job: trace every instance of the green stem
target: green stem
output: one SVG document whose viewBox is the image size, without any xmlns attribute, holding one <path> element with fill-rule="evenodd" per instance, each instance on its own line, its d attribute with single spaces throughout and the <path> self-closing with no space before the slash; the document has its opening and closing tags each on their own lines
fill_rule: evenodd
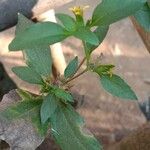
<svg viewBox="0 0 150 150">
<path fill-rule="evenodd" d="M 71 78 L 62 84 L 64 85 L 79 77 L 88 71 L 88 69 L 83 70 L 82 72 Z"/>
</svg>

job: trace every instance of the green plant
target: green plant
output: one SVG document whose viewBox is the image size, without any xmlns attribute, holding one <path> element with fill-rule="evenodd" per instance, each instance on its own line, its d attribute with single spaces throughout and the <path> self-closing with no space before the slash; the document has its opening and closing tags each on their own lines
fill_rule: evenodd
<svg viewBox="0 0 150 150">
<path fill-rule="evenodd" d="M 29 117 L 41 135 L 41 136 L 45 136 L 49 128 L 51 128 L 51 132 L 57 144 L 58 143 L 62 150 L 99 150 L 103 148 L 94 137 L 93 135 L 89 135 L 82 130 L 84 123 L 83 119 L 75 110 L 72 106 L 74 99 L 70 92 L 69 83 L 83 74 L 89 71 L 98 75 L 101 84 L 105 90 L 115 96 L 125 99 L 137 100 L 135 93 L 133 91 L 125 81 L 111 71 L 115 66 L 110 64 L 94 63 L 91 60 L 91 54 L 103 41 L 109 29 L 109 25 L 121 19 L 131 15 L 139 11 L 146 4 L 146 0 L 103 0 L 95 9 L 92 16 L 92 19 L 85 21 L 83 14 L 83 7 L 76 7 L 72 8 L 75 18 L 65 14 L 56 14 L 56 17 L 61 21 L 62 25 L 50 22 L 44 22 L 35 24 L 19 13 L 15 39 L 10 43 L 9 47 L 10 51 L 22 50 L 26 62 L 26 66 L 18 67 L 14 67 L 12 70 L 16 75 L 26 82 L 40 86 L 40 92 L 38 96 L 34 96 L 30 93 L 19 89 L 18 92 L 22 98 L 22 100 L 13 106 L 0 113 L 9 120 L 24 117 Z M 64 72 L 64 76 L 53 78 L 52 73 L 52 63 L 51 54 L 49 49 L 49 45 L 59 42 L 69 37 L 69 36 L 73 36 L 82 40 L 84 47 L 85 57 L 79 64 L 77 56 L 72 60 L 71 60 Z M 81 73 L 79 70 L 85 61 L 86 63 L 86 67 Z"/>
<path fill-rule="evenodd" d="M 141 28 L 142 26 L 144 30 L 148 32 L 150 32 L 150 1 L 149 1 L 146 3 L 145 4 L 142 8 L 142 9 L 135 13 L 134 16 L 135 18 L 141 26 Z"/>
</svg>

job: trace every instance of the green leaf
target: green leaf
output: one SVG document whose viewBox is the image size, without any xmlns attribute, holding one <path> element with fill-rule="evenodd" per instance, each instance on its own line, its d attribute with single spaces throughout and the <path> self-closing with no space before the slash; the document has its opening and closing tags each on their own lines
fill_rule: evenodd
<svg viewBox="0 0 150 150">
<path fill-rule="evenodd" d="M 43 84 L 43 81 L 41 77 L 38 73 L 31 69 L 32 68 L 27 67 L 23 66 L 25 67 L 16 67 L 12 68 L 12 71 L 21 79 L 29 83 L 36 84 Z"/>
<path fill-rule="evenodd" d="M 24 57 L 28 66 L 34 70 L 42 76 L 49 77 L 51 73 L 52 63 L 50 50 L 49 46 L 40 46 L 37 48 L 24 50 L 23 53 L 24 53 Z M 18 23 L 16 29 L 16 35 L 20 34 L 26 30 L 26 28 L 31 27 L 29 26 L 35 24 L 29 20 L 29 19 L 24 16 L 20 14 L 18 16 Z"/>
<path fill-rule="evenodd" d="M 147 1 L 149 2 L 147 2 L 150 9 L 150 0 Z"/>
<path fill-rule="evenodd" d="M 64 28 L 57 24 L 52 22 L 41 22 L 43 23 L 38 23 L 31 25 L 23 31 L 16 36 L 14 40 L 10 43 L 9 48 L 10 51 L 13 51 L 26 49 L 35 48 L 43 46 L 47 46 L 63 40 L 68 36 L 68 33 Z"/>
<path fill-rule="evenodd" d="M 40 47 L 33 49 L 25 50 L 23 51 L 25 55 L 25 59 L 27 64 L 30 68 L 32 68 L 38 73 L 42 76 L 46 77 L 50 77 L 52 70 L 52 62 L 51 53 L 49 47 L 45 46 L 46 47 L 42 46 L 44 47 Z"/>
<path fill-rule="evenodd" d="M 74 102 L 72 95 L 68 92 L 64 90 L 59 88 L 55 88 L 54 91 L 54 95 L 55 93 L 56 97 L 62 99 L 60 100 L 64 100 L 62 101 L 66 103 L 69 102 Z"/>
<path fill-rule="evenodd" d="M 85 53 L 87 58 L 89 58 L 93 50 L 95 50 L 103 41 L 106 36 L 107 33 L 109 28 L 108 26 L 101 26 L 97 28 L 94 32 L 96 36 L 97 36 L 99 40 L 99 44 L 97 46 L 93 45 L 89 44 L 91 43 L 84 42 Z"/>
<path fill-rule="evenodd" d="M 85 27 L 81 27 L 83 28 L 79 28 L 76 32 L 75 31 L 73 35 L 78 38 L 84 41 L 93 45 L 97 46 L 99 43 L 98 37 L 89 29 Z"/>
<path fill-rule="evenodd" d="M 56 16 L 62 23 L 66 29 L 66 30 L 71 31 L 75 31 L 76 29 L 76 23 L 74 19 L 74 18 L 71 17 L 71 16 L 64 14 L 58 13 L 60 14 L 56 14 Z"/>
<path fill-rule="evenodd" d="M 17 89 L 16 91 L 23 101 L 24 100 L 30 99 L 28 100 L 32 99 L 35 99 L 35 94 L 32 94 L 29 92 L 21 89 Z"/>
<path fill-rule="evenodd" d="M 56 99 L 54 95 L 48 94 L 50 95 L 48 95 L 45 97 L 41 107 L 40 116 L 41 114 L 41 120 L 42 124 L 46 124 L 45 123 L 52 115 L 55 111 L 57 107 Z"/>
<path fill-rule="evenodd" d="M 60 103 L 60 105 L 55 112 L 51 119 L 51 130 L 56 142 L 60 146 L 62 150 L 101 150 L 102 148 L 99 144 L 97 140 L 95 139 L 93 135 L 86 133 L 83 131 L 83 127 L 84 123 L 82 118 L 79 115 L 79 114 L 74 111 L 72 107 L 68 105 L 67 108 L 65 105 L 61 105 Z"/>
<path fill-rule="evenodd" d="M 147 2 L 142 9 L 137 12 L 134 16 L 138 22 L 144 29 L 145 31 L 150 32 L 150 7 L 149 9 Z"/>
<path fill-rule="evenodd" d="M 131 15 L 142 8 L 146 2 L 146 0 L 103 0 L 102 3 L 99 4 L 94 11 L 93 15 L 92 20 L 91 26 L 104 26 L 109 25 L 113 23 Z"/>
<path fill-rule="evenodd" d="M 42 100 L 40 99 L 28 99 L 26 100 L 25 100 L 18 102 L 15 104 L 11 106 L 10 106 L 3 111 L 0 112 L 0 117 L 3 117 L 5 120 L 10 121 L 10 122 L 15 120 L 16 119 L 26 119 L 30 121 L 32 121 L 33 125 L 37 131 L 40 135 L 45 136 L 45 135 L 47 132 L 48 127 L 48 123 L 47 123 L 43 125 L 40 122 L 40 108 L 42 104 Z"/>
<path fill-rule="evenodd" d="M 133 91 L 127 83 L 122 79 L 118 76 L 116 75 L 112 75 L 112 77 L 109 75 L 102 75 L 101 77 L 100 75 L 100 80 L 101 84 L 106 91 L 110 93 L 114 96 L 115 96 L 125 99 L 137 100 L 137 97 Z"/>
<path fill-rule="evenodd" d="M 46 137 L 50 124 L 49 126 L 49 122 L 47 122 L 44 124 L 41 123 L 40 113 L 38 112 L 40 112 L 40 108 L 37 109 L 37 114 L 33 115 L 31 118 L 32 123 L 34 127 L 40 135 L 44 137 L 45 138 Z"/>
<path fill-rule="evenodd" d="M 15 34 L 18 35 L 25 31 L 27 28 L 34 24 L 34 23 L 23 15 L 19 13 L 18 16 L 18 22 L 16 26 L 16 29 Z"/>
<path fill-rule="evenodd" d="M 72 60 L 70 61 L 64 72 L 64 74 L 65 78 L 69 78 L 73 76 L 75 74 L 78 67 L 78 57 L 77 56 Z"/>
<path fill-rule="evenodd" d="M 115 66 L 110 64 L 111 65 L 100 65 L 94 68 L 93 71 L 97 73 L 101 76 L 102 75 L 110 75 L 112 70 Z"/>
</svg>

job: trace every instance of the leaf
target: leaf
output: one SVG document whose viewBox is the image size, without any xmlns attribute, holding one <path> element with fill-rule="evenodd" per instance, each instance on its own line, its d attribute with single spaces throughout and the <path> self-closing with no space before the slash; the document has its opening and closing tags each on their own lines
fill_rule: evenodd
<svg viewBox="0 0 150 150">
<path fill-rule="evenodd" d="M 64 100 L 62 101 L 66 103 L 69 102 L 74 102 L 72 95 L 68 92 L 62 89 L 58 88 L 55 87 L 54 92 L 54 94 L 57 96 L 55 97 L 62 99 L 60 100 Z"/>
<path fill-rule="evenodd" d="M 46 77 L 50 77 L 52 70 L 52 62 L 51 53 L 49 47 L 45 46 L 46 47 L 42 46 L 44 47 L 39 47 L 34 49 L 24 50 L 25 55 L 25 59 L 27 64 L 30 68 L 32 68 L 38 73 L 42 76 Z"/>
<path fill-rule="evenodd" d="M 50 50 L 49 46 L 40 46 L 37 48 L 31 49 L 27 49 L 23 51 L 27 65 L 38 73 L 42 76 L 49 77 L 51 75 L 52 62 Z M 26 28 L 31 27 L 29 26 L 35 24 L 29 20 L 29 19 L 24 16 L 20 14 L 18 16 L 18 23 L 16 29 L 16 35 L 20 34 L 26 30 Z"/>
<path fill-rule="evenodd" d="M 150 32 L 150 7 L 149 9 L 147 2 L 142 9 L 137 12 L 134 16 L 138 22 L 144 29 L 145 31 Z"/>
<path fill-rule="evenodd" d="M 78 57 L 77 56 L 72 60 L 70 61 L 64 72 L 64 74 L 65 78 L 69 78 L 73 76 L 75 74 L 78 67 Z"/>
<path fill-rule="evenodd" d="M 12 71 L 21 79 L 29 83 L 36 84 L 43 84 L 43 81 L 40 75 L 30 68 L 28 67 L 15 67 L 11 69 L 13 70 Z"/>
<path fill-rule="evenodd" d="M 63 40 L 68 36 L 68 33 L 64 28 L 57 24 L 52 22 L 41 22 L 43 23 L 38 23 L 31 25 L 23 31 L 16 36 L 14 40 L 10 43 L 9 48 L 10 51 L 13 51 L 26 49 L 35 48 L 43 46 L 47 46 Z"/>
<path fill-rule="evenodd" d="M 16 29 L 15 34 L 18 35 L 25 31 L 27 28 L 34 24 L 34 23 L 23 15 L 19 13 L 18 14 L 18 22 L 16 26 Z"/>
<path fill-rule="evenodd" d="M 0 116 L 1 116 L 8 121 L 12 121 L 16 119 L 26 119 L 32 121 L 33 124 L 38 133 L 42 136 L 46 136 L 45 135 L 47 132 L 48 127 L 48 123 L 47 123 L 43 125 L 40 122 L 40 108 L 42 104 L 42 100 L 40 99 L 29 99 L 31 100 L 27 99 L 29 100 L 25 100 L 18 102 L 15 104 L 11 106 L 10 106 L 4 110 L 5 111 L 0 112 Z"/>
<path fill-rule="evenodd" d="M 40 112 L 40 108 L 38 108 L 37 112 L 38 110 L 38 113 L 33 115 L 31 118 L 32 123 L 35 128 L 40 135 L 44 137 L 46 136 L 49 128 L 49 122 L 47 122 L 44 124 L 41 123 Z"/>
<path fill-rule="evenodd" d="M 96 36 L 97 36 L 99 40 L 99 44 L 97 46 L 93 45 L 89 44 L 91 43 L 84 42 L 85 52 L 87 58 L 89 58 L 93 50 L 95 50 L 103 41 L 106 36 L 107 33 L 109 28 L 108 26 L 101 26 L 97 28 L 94 32 Z"/>
<path fill-rule="evenodd" d="M 67 107 L 64 105 L 62 105 L 60 104 L 51 119 L 51 127 L 52 133 L 55 139 L 56 143 L 60 146 L 62 150 L 101 150 L 102 148 L 99 144 L 97 140 L 95 139 L 93 135 L 89 134 L 84 132 L 82 128 L 84 123 L 82 118 L 79 115 L 79 114 L 74 111 L 72 107 L 68 105 Z"/>
<path fill-rule="evenodd" d="M 103 0 L 102 3 L 99 4 L 94 11 L 93 15 L 92 20 L 91 26 L 104 26 L 109 25 L 124 18 L 129 16 L 133 14 L 142 8 L 146 2 L 146 0 Z"/>
<path fill-rule="evenodd" d="M 81 27 L 83 28 L 79 28 L 76 32 L 75 31 L 73 35 L 78 38 L 84 41 L 93 45 L 97 46 L 99 43 L 98 37 L 91 31 L 89 31 L 91 30 L 85 27 Z"/>
<path fill-rule="evenodd" d="M 60 14 L 56 14 L 56 16 L 62 23 L 66 29 L 66 30 L 71 31 L 75 31 L 76 29 L 76 23 L 74 19 L 74 18 L 71 17 L 71 16 L 64 14 L 58 13 Z"/>
<path fill-rule="evenodd" d="M 33 99 L 34 98 L 35 100 L 35 94 L 31 94 L 30 92 L 20 89 L 17 89 L 16 91 L 19 96 L 20 96 L 22 100 Z"/>
<path fill-rule="evenodd" d="M 51 94 L 47 95 L 44 99 L 44 100 L 42 104 L 40 113 L 41 119 L 42 124 L 46 124 L 45 123 L 49 118 L 51 118 L 52 115 L 55 111 L 57 107 L 56 99 L 54 95 Z"/>
<path fill-rule="evenodd" d="M 112 77 L 109 76 L 111 75 L 102 75 L 101 77 L 100 75 L 100 80 L 101 84 L 105 90 L 112 94 L 114 96 L 115 96 L 125 99 L 137 100 L 137 97 L 133 91 L 127 83 L 122 79 L 118 76 L 116 75 L 112 75 Z"/>
<path fill-rule="evenodd" d="M 150 9 L 150 0 L 147 1 L 149 2 L 147 2 Z"/>
<path fill-rule="evenodd" d="M 111 65 L 100 65 L 94 68 L 93 71 L 97 73 L 101 76 L 102 75 L 110 75 L 112 70 L 115 66 L 110 64 Z"/>
</svg>

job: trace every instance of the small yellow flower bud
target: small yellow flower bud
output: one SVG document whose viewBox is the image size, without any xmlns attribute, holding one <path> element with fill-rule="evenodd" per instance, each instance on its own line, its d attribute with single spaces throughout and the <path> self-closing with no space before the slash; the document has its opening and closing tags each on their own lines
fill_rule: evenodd
<svg viewBox="0 0 150 150">
<path fill-rule="evenodd" d="M 75 15 L 76 16 L 83 16 L 84 10 L 90 7 L 88 6 L 83 6 L 85 7 L 79 6 L 73 6 L 75 7 L 68 9 L 71 10 Z"/>
</svg>

